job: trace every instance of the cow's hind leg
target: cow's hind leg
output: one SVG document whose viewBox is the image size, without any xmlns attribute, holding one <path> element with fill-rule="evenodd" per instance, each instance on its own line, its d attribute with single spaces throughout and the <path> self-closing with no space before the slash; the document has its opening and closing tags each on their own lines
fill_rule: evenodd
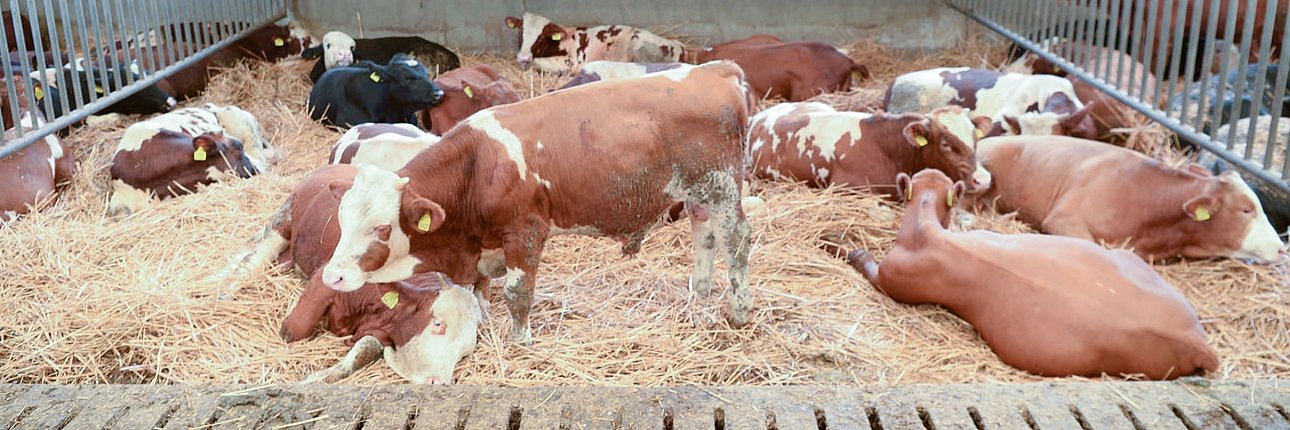
<svg viewBox="0 0 1290 430">
<path fill-rule="evenodd" d="M 694 242 L 695 264 L 689 283 L 690 289 L 700 296 L 708 296 L 712 290 L 714 266 L 714 261 L 717 249 L 717 241 L 713 226 L 709 219 L 709 212 L 701 206 L 687 203 L 686 208 L 690 213 L 692 236 Z"/>
<path fill-rule="evenodd" d="M 753 303 L 748 281 L 748 263 L 750 248 L 751 228 L 742 209 L 741 201 L 740 182 L 732 175 L 723 173 L 714 173 L 709 176 L 711 180 L 698 189 L 698 195 L 710 196 L 702 205 L 707 209 L 710 223 L 716 242 L 728 264 L 730 283 L 727 317 L 730 324 L 735 327 L 746 325 L 750 320 L 750 315 Z"/>
</svg>

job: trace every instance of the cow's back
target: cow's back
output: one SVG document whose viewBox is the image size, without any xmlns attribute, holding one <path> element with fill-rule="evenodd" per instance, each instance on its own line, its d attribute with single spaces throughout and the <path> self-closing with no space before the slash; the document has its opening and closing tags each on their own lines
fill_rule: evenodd
<svg viewBox="0 0 1290 430">
<path fill-rule="evenodd" d="M 0 222 L 8 221 L 17 214 L 28 213 L 27 205 L 36 203 L 53 193 L 56 179 L 54 166 L 56 158 L 68 156 L 63 153 L 61 145 L 48 145 L 45 138 L 0 159 Z M 6 138 L 11 139 L 16 135 L 6 132 Z M 60 153 L 55 157 L 51 150 L 56 150 Z"/>
<path fill-rule="evenodd" d="M 1079 194 L 1104 194 L 1123 195 L 1130 187 L 1105 188 L 1123 180 L 1118 174 L 1125 174 L 1144 158 L 1131 151 L 1098 142 L 1062 136 L 999 136 L 982 140 L 977 143 L 977 158 L 992 175 L 991 189 L 985 194 L 985 200 L 996 202 L 1000 211 L 1018 210 L 1022 219 L 1034 223 L 1042 222 L 1059 198 L 1080 198 Z"/>
<path fill-rule="evenodd" d="M 678 69 L 632 80 L 606 82 L 554 92 L 517 103 L 490 108 L 474 115 L 445 135 L 442 143 L 487 140 L 493 145 L 476 145 L 478 170 L 501 172 L 499 165 L 519 174 L 519 185 L 537 195 L 533 199 L 559 228 L 593 226 L 600 234 L 614 236 L 637 233 L 650 225 L 682 196 L 670 196 L 663 190 L 673 190 L 678 182 L 689 184 L 707 180 L 712 172 L 724 172 L 742 178 L 743 143 L 748 116 L 747 100 L 741 84 L 742 71 L 732 64 L 723 63 L 688 69 Z M 496 208 L 481 208 L 486 212 L 516 203 L 489 197 Z M 567 106 L 580 106 L 577 110 L 562 109 Z"/>
</svg>

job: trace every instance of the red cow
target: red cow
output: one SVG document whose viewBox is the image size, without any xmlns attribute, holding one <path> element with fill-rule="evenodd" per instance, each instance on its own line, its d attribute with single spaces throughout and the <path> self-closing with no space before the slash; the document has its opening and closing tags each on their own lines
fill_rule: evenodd
<svg viewBox="0 0 1290 430">
<path fill-rule="evenodd" d="M 955 105 L 971 109 L 972 115 L 986 116 L 995 122 L 995 129 L 987 135 L 1008 134 L 1039 135 L 1066 135 L 1094 139 L 1099 136 L 1092 119 L 1088 117 L 1089 107 L 1080 101 L 1069 81 L 1053 76 L 1004 73 L 991 70 L 963 68 L 937 68 L 907 73 L 896 78 L 887 91 L 885 98 L 885 110 L 891 113 L 926 112 L 942 106 Z"/>
<path fill-rule="evenodd" d="M 607 236 L 621 241 L 625 255 L 637 253 L 645 236 L 677 202 L 686 202 L 695 238 L 696 262 L 691 283 L 700 296 L 711 292 L 714 256 L 720 246 L 728 263 L 730 280 L 728 320 L 736 327 L 748 323 L 753 302 L 746 278 L 750 231 L 740 203 L 748 104 L 740 69 L 731 63 L 711 63 L 699 67 L 662 72 L 638 79 L 606 82 L 559 91 L 479 112 L 445 134 L 441 142 L 421 152 L 403 168 L 393 173 L 363 166 L 340 205 L 341 238 L 335 254 L 323 271 L 323 281 L 331 288 L 350 292 L 366 283 L 400 280 L 420 271 L 443 271 L 459 284 L 475 283 L 480 273 L 479 257 L 484 250 L 502 250 L 505 263 L 505 295 L 513 321 L 511 338 L 525 343 L 530 338 L 529 313 L 542 250 L 548 236 L 567 233 Z"/>
<path fill-rule="evenodd" d="M 1004 363 L 1043 376 L 1143 374 L 1152 379 L 1170 379 L 1218 369 L 1218 360 L 1194 312 L 1187 300 L 1137 256 L 1122 250 L 1107 250 L 1086 240 L 1035 234 L 1003 234 L 982 230 L 959 232 L 948 230 L 953 200 L 961 200 L 964 185 L 954 184 L 941 172 L 927 169 L 910 178 L 902 174 L 897 180 L 910 196 L 895 244 L 880 266 L 863 250 L 853 251 L 848 260 L 875 287 L 897 301 L 909 304 L 939 303 L 970 324 Z"/>
<path fill-rule="evenodd" d="M 658 62 L 686 62 L 689 52 L 682 43 L 662 37 L 643 29 L 620 25 L 603 25 L 592 27 L 566 27 L 555 24 L 545 17 L 526 12 L 520 18 L 508 17 L 504 21 L 510 29 L 518 29 L 519 51 L 516 58 L 523 68 L 533 63 L 542 71 L 552 73 L 575 72 L 587 61 L 604 60 L 647 63 Z"/>
<path fill-rule="evenodd" d="M 767 35 L 757 35 L 744 40 L 729 42 L 698 52 L 696 57 L 699 63 L 720 59 L 731 60 L 738 64 L 745 72 L 750 89 L 755 96 L 769 98 L 783 98 L 789 101 L 802 101 L 822 93 L 851 89 L 852 74 L 858 72 L 862 79 L 868 79 L 869 73 L 865 66 L 856 64 L 848 57 L 831 46 L 814 41 L 776 42 L 777 38 Z"/>
<path fill-rule="evenodd" d="M 883 189 L 893 198 L 900 196 L 891 179 L 898 173 L 911 173 L 930 167 L 950 172 L 955 179 L 973 183 L 975 187 L 989 187 L 989 175 L 975 160 L 972 146 L 990 125 L 989 118 L 979 117 L 974 121 L 962 107 L 945 107 L 927 114 L 909 114 L 899 115 L 840 112 L 825 104 L 816 102 L 778 104 L 759 113 L 751 119 L 748 142 L 754 174 L 764 178 L 804 180 L 813 185 L 823 187 L 833 184 Z"/>
<path fill-rule="evenodd" d="M 391 171 L 395 171 L 402 167 L 418 153 L 426 148 L 439 142 L 439 136 L 424 131 L 412 124 L 364 123 L 351 128 L 344 133 L 333 150 L 328 163 L 335 164 L 365 164 Z"/>
<path fill-rule="evenodd" d="M 219 106 L 208 104 L 202 107 L 185 108 L 132 124 L 125 132 L 114 154 L 110 171 L 114 190 L 108 204 L 110 213 L 136 212 L 149 206 L 153 197 L 167 198 L 193 192 L 198 184 L 208 184 L 231 175 L 246 177 L 269 170 L 281 157 L 263 136 L 263 132 L 253 115 L 235 106 Z"/>
<path fill-rule="evenodd" d="M 28 146 L 0 159 L 0 223 L 10 222 L 20 214 L 28 213 L 31 207 L 38 204 L 53 194 L 58 184 L 71 180 L 76 168 L 71 152 L 65 147 L 55 135 L 51 134 Z M 29 105 L 29 89 L 24 78 L 14 76 L 0 81 L 0 113 L 7 122 L 11 122 L 14 108 L 9 104 L 10 90 L 18 99 L 19 124 L 26 133 L 45 124 L 42 111 Z M 4 141 L 12 141 L 18 138 L 17 129 L 9 128 L 4 131 Z"/>
<path fill-rule="evenodd" d="M 1060 136 L 1006 136 L 978 141 L 978 159 L 992 174 L 993 185 L 983 197 L 986 202 L 994 201 L 1000 211 L 1017 211 L 1019 219 L 1047 233 L 1115 243 L 1128 243 L 1143 258 L 1194 257 L 1227 257 L 1251 259 L 1263 263 L 1282 260 L 1285 249 L 1249 186 L 1234 172 L 1215 177 L 1197 164 L 1184 169 L 1172 168 L 1137 152 L 1099 142 Z"/>
<path fill-rule="evenodd" d="M 446 133 L 451 127 L 472 114 L 489 107 L 517 102 L 521 99 L 512 86 L 491 67 L 484 63 L 470 67 L 458 68 L 444 73 L 435 78 L 434 82 L 444 93 L 442 100 L 439 104 L 421 110 L 418 114 L 422 126 L 433 133 L 439 135 Z"/>
</svg>

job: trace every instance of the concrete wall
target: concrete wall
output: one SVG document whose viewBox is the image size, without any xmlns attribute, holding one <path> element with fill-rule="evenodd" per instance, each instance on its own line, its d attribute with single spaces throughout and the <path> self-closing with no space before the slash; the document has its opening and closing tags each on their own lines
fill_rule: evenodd
<svg viewBox="0 0 1290 430">
<path fill-rule="evenodd" d="M 691 45 L 704 46 L 757 33 L 772 33 L 788 39 L 812 39 L 840 45 L 860 39 L 875 38 L 897 49 L 941 48 L 953 44 L 967 28 L 967 20 L 940 0 L 661 0 L 650 1 L 520 0 L 367 0 L 293 0 L 293 17 L 317 35 L 334 29 L 358 36 L 360 26 L 365 37 L 416 34 L 465 53 L 480 52 L 514 53 L 517 49 L 516 32 L 504 26 L 503 17 L 518 16 L 525 10 L 543 15 L 562 25 L 626 24 L 646 28 L 666 35 L 683 36 Z"/>
</svg>

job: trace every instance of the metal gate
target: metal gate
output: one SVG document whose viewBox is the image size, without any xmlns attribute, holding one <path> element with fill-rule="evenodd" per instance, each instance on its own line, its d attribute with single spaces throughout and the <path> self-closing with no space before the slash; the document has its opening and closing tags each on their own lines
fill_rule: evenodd
<svg viewBox="0 0 1290 430">
<path fill-rule="evenodd" d="M 229 45 L 258 27 L 286 16 L 286 0 L 230 0 L 210 1 L 134 0 L 10 0 L 1 4 L 7 13 L 0 39 L 6 58 L 2 66 L 8 83 L 23 79 L 29 86 L 33 71 L 53 71 L 44 76 L 59 89 L 57 97 L 41 97 L 45 92 L 25 91 L 24 105 L 38 107 L 47 114 L 45 124 L 23 127 L 20 109 L 8 109 L 13 133 L 0 138 L 0 157 L 5 157 L 48 135 L 80 121 L 93 114 Z M 176 42 L 173 50 L 163 50 L 144 61 L 144 48 L 159 38 Z M 65 67 L 83 69 L 92 80 L 68 79 L 61 70 Z M 17 91 L 6 91 L 9 95 L 0 102 L 7 106 L 20 106 Z M 138 76 L 117 65 L 144 64 Z M 56 109 L 63 114 L 51 118 Z"/>
<path fill-rule="evenodd" d="M 1290 154 L 1290 146 L 1283 135 L 1290 125 L 1280 119 L 1290 103 L 1286 89 L 1290 58 L 1280 52 L 1290 33 L 1284 33 L 1287 0 L 945 0 L 952 7 L 1142 113 L 1154 121 L 1177 133 L 1179 137 L 1237 166 L 1257 178 L 1290 193 L 1290 164 L 1285 161 Z M 1110 48 L 1130 56 L 1146 67 L 1135 67 L 1130 61 L 1108 61 L 1097 47 Z M 1236 145 L 1238 130 L 1250 138 L 1267 136 L 1267 146 Z M 1151 89 L 1146 70 L 1159 79 L 1159 85 Z M 1270 115 L 1270 120 L 1261 120 L 1259 114 Z"/>
</svg>

